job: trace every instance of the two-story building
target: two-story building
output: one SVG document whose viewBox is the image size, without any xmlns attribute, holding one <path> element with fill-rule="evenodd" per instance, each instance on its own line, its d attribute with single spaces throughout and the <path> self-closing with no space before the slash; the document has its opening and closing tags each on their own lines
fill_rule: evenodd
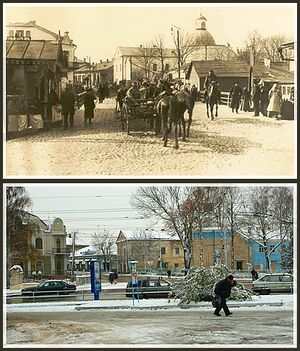
<svg viewBox="0 0 300 351">
<path fill-rule="evenodd" d="M 19 257 L 22 255 L 16 250 L 13 254 L 13 264 L 19 264 L 23 269 L 25 277 L 31 276 L 33 272 L 41 272 L 43 277 L 48 277 L 59 276 L 63 277 L 66 275 L 69 252 L 66 247 L 66 237 L 67 235 L 65 226 L 60 218 L 56 218 L 47 223 L 34 214 L 26 213 L 26 215 L 23 219 L 23 227 L 29 224 L 33 224 L 36 228 L 32 234 L 27 240 L 31 241 L 27 244 L 34 249 L 35 254 L 29 257 Z"/>
<path fill-rule="evenodd" d="M 74 77 L 74 63 L 75 51 L 77 47 L 72 40 L 69 35 L 68 31 L 64 32 L 63 36 L 39 25 L 34 21 L 24 22 L 26 23 L 21 22 L 9 23 L 6 27 L 7 40 L 36 40 L 49 41 L 55 43 L 62 42 L 62 48 L 66 63 L 67 63 L 67 79 L 73 83 Z"/>
<path fill-rule="evenodd" d="M 266 271 L 266 261 L 263 246 L 255 241 L 238 232 L 235 232 L 232 239 L 232 234 L 228 231 L 221 231 L 219 227 L 204 228 L 201 232 L 193 232 L 193 265 L 208 267 L 219 264 L 223 264 L 235 271 L 249 271 L 253 268 L 259 271 Z M 281 263 L 281 255 L 283 243 L 278 246 L 275 251 L 270 254 L 271 266 L 273 272 L 279 272 L 282 270 Z M 269 248 L 270 250 L 281 241 L 275 239 L 268 242 Z M 232 259 L 232 247 L 233 249 L 233 254 L 234 266 L 231 265 Z"/>
<path fill-rule="evenodd" d="M 138 261 L 139 271 L 148 272 L 154 271 L 179 270 L 184 268 L 183 248 L 180 240 L 169 236 L 167 233 L 161 232 L 159 236 L 156 231 L 152 235 L 140 236 L 133 232 L 120 230 L 117 240 L 118 271 L 122 273 L 129 273 L 129 267 L 130 261 L 134 260 Z"/>
</svg>

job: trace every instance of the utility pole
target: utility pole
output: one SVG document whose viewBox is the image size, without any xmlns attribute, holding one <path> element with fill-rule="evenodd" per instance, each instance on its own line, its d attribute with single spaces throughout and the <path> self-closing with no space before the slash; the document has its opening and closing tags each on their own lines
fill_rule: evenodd
<svg viewBox="0 0 300 351">
<path fill-rule="evenodd" d="M 72 234 L 72 265 L 71 276 L 73 281 L 74 281 L 74 277 L 75 261 L 75 244 L 76 236 L 77 232 L 74 231 Z"/>
<path fill-rule="evenodd" d="M 174 25 L 172 25 L 171 28 L 171 33 L 173 36 L 174 28 L 176 28 L 176 44 L 177 50 L 178 68 L 178 77 L 180 80 L 181 76 L 180 72 L 181 66 L 181 60 L 180 43 L 180 32 L 181 28 Z"/>
</svg>

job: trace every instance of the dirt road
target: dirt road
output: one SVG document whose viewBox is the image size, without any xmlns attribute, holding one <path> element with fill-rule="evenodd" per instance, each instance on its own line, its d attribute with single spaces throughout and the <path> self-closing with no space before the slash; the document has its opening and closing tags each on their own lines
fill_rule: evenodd
<svg viewBox="0 0 300 351">
<path fill-rule="evenodd" d="M 180 150 L 173 149 L 173 136 L 167 148 L 163 148 L 161 137 L 155 137 L 153 132 L 149 132 L 143 121 L 137 124 L 130 136 L 121 130 L 121 122 L 115 118 L 113 101 L 108 100 L 106 104 L 98 104 L 95 113 L 94 125 L 88 126 L 83 126 L 83 110 L 77 110 L 75 117 L 75 129 L 66 131 L 60 127 L 35 135 L 7 141 L 6 176 L 39 176 L 43 177 L 54 176 L 68 177 L 72 176 L 107 177 L 158 176 L 165 177 L 237 177 L 286 176 L 293 175 L 294 155 L 294 121 L 279 121 L 265 117 L 252 117 L 252 113 L 233 114 L 227 106 L 220 106 L 218 118 L 211 122 L 207 117 L 203 103 L 196 103 L 190 137 L 186 143 L 180 142 Z"/>
<path fill-rule="evenodd" d="M 211 308 L 207 311 L 187 310 L 142 310 L 138 311 L 124 310 L 120 311 L 104 310 L 98 310 L 54 313 L 7 313 L 7 344 L 14 344 L 111 344 L 154 344 L 216 344 L 220 345 L 227 344 L 257 344 L 264 345 L 269 344 L 280 345 L 287 344 L 291 345 L 293 341 L 293 311 L 258 311 L 252 308 L 251 312 L 232 309 L 234 314 L 229 317 L 217 317 L 213 315 Z"/>
</svg>

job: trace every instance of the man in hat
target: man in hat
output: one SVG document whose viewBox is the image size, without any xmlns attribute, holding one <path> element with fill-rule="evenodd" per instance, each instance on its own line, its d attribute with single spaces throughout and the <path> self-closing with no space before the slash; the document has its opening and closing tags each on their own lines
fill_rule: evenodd
<svg viewBox="0 0 300 351">
<path fill-rule="evenodd" d="M 234 110 L 237 114 L 239 109 L 242 93 L 242 89 L 240 85 L 239 86 L 239 82 L 235 82 L 235 83 L 230 92 L 231 100 L 231 104 L 232 112 L 234 112 Z"/>
<path fill-rule="evenodd" d="M 221 302 L 220 303 L 216 308 L 214 312 L 214 315 L 218 316 L 222 316 L 220 314 L 221 309 L 223 309 L 225 313 L 226 317 L 233 314 L 230 312 L 226 303 L 226 298 L 230 297 L 232 287 L 236 285 L 236 281 L 235 283 L 234 278 L 232 275 L 227 275 L 229 276 L 220 281 L 216 284 L 214 292 L 217 297 L 220 297 Z"/>
<path fill-rule="evenodd" d="M 254 115 L 255 117 L 259 116 L 260 110 L 261 91 L 261 90 L 258 84 L 258 80 L 256 78 L 253 82 L 252 93 L 251 91 L 251 96 L 253 103 L 254 111 Z"/>
<path fill-rule="evenodd" d="M 141 99 L 141 93 L 139 89 L 138 83 L 136 80 L 132 82 L 132 84 L 131 88 L 127 91 L 126 96 L 131 100 L 136 100 Z"/>
<path fill-rule="evenodd" d="M 140 89 L 141 97 L 144 99 L 148 99 L 149 97 L 149 82 L 147 80 L 143 80 L 142 83 L 142 88 Z"/>
</svg>

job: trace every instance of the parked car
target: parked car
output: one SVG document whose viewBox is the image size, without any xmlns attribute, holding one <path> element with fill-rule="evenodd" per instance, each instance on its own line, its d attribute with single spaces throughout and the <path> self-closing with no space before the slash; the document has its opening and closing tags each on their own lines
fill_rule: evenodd
<svg viewBox="0 0 300 351">
<path fill-rule="evenodd" d="M 32 296 L 54 294 L 67 294 L 76 290 L 76 285 L 72 284 L 69 284 L 62 280 L 46 280 L 41 282 L 37 285 L 38 286 L 25 288 L 21 290 L 21 295 L 26 296 Z"/>
<path fill-rule="evenodd" d="M 133 288 L 131 280 L 127 283 L 126 292 L 126 297 L 132 297 L 133 291 L 135 298 L 139 297 L 140 299 L 145 298 L 165 298 L 169 297 L 169 293 L 171 292 L 171 283 L 165 279 L 155 278 L 145 278 L 147 279 L 138 280 L 138 284 L 133 284 Z"/>
<path fill-rule="evenodd" d="M 287 273 L 273 273 L 271 274 L 266 274 L 253 282 L 252 290 L 257 293 L 266 295 L 271 293 L 272 292 L 292 292 L 293 290 L 293 276 Z"/>
</svg>

